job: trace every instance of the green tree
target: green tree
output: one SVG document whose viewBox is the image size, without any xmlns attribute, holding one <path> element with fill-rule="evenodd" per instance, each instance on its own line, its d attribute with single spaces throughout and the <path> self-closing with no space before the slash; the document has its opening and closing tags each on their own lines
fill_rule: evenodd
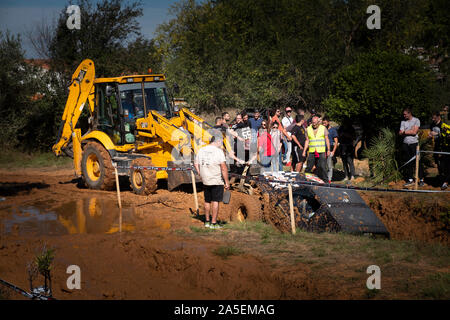
<svg viewBox="0 0 450 320">
<path fill-rule="evenodd" d="M 179 83 L 184 95 L 195 105 L 202 108 L 213 108 L 255 106 L 271 106 L 285 104 L 295 105 L 302 104 L 317 104 L 326 91 L 330 72 L 343 63 L 342 57 L 345 52 L 345 44 L 333 26 L 334 22 L 331 17 L 333 8 L 328 1 L 268 1 L 233 0 L 229 1 L 208 1 L 198 4 L 194 1 L 179 2 L 173 9 L 174 19 L 159 27 L 158 42 L 165 60 L 164 65 L 169 78 Z"/>
<path fill-rule="evenodd" d="M 53 67 L 69 76 L 82 60 L 89 58 L 93 60 L 96 66 L 96 75 L 100 77 L 116 76 L 126 72 L 144 72 L 151 66 L 156 70 L 160 65 L 154 54 L 155 50 L 153 41 L 145 40 L 140 33 L 140 28 L 137 18 L 143 15 L 140 1 L 129 3 L 122 0 L 104 0 L 97 2 L 94 6 L 93 1 L 85 0 L 78 0 L 81 13 L 81 29 L 68 30 L 66 23 L 68 16 L 65 9 L 61 11 L 55 34 L 50 45 L 50 55 L 52 59 Z M 132 37 L 136 37 L 133 42 Z"/>
<path fill-rule="evenodd" d="M 0 30 L 0 124 L 2 128 L 2 132 L 0 136 L 0 144 L 4 147 L 9 147 L 14 146 L 18 143 L 17 134 L 22 128 L 25 122 L 25 118 L 23 116 L 23 112 L 32 105 L 31 98 L 35 92 L 36 86 L 31 75 L 34 69 L 24 61 L 24 54 L 21 45 L 20 36 L 12 36 L 9 32 L 3 33 Z"/>
<path fill-rule="evenodd" d="M 342 67 L 353 63 L 360 54 L 379 51 L 397 51 L 424 46 L 430 53 L 434 47 L 446 48 L 448 26 L 444 0 L 381 0 L 376 3 L 381 9 L 381 30 L 368 30 L 366 23 L 368 16 L 365 9 L 374 2 L 369 0 L 316 0 L 254 0 L 202 1 L 186 0 L 178 2 L 172 9 L 173 19 L 160 26 L 157 39 L 160 53 L 163 57 L 164 70 L 170 79 L 179 84 L 185 97 L 194 105 L 204 109 L 220 109 L 224 107 L 268 106 L 283 105 L 316 107 L 328 96 L 332 77 Z M 447 58 L 445 54 L 439 56 L 441 60 Z M 449 73 L 444 70 L 444 78 Z"/>
<path fill-rule="evenodd" d="M 371 136 L 378 130 L 383 127 L 397 130 L 401 119 L 401 113 L 404 107 L 412 108 L 413 114 L 423 120 L 427 119 L 434 105 L 435 79 L 424 63 L 417 59 L 404 54 L 392 52 L 372 52 L 374 53 L 361 54 L 354 63 L 341 69 L 333 78 L 329 97 L 322 103 L 331 117 L 337 120 L 348 118 L 354 119 L 362 125 L 367 135 Z"/>
</svg>

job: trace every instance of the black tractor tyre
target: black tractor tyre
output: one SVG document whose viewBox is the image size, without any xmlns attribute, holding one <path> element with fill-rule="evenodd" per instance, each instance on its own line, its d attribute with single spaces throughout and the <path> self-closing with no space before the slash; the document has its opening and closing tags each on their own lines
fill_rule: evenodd
<svg viewBox="0 0 450 320">
<path fill-rule="evenodd" d="M 91 141 L 87 143 L 83 149 L 83 152 L 81 164 L 83 180 L 89 189 L 104 190 L 113 190 L 115 183 L 114 167 L 113 167 L 110 155 L 106 149 L 99 143 Z"/>
<path fill-rule="evenodd" d="M 132 163 L 132 167 L 130 170 L 130 183 L 134 193 L 141 195 L 147 195 L 151 194 L 155 192 L 157 188 L 157 179 L 155 170 L 151 170 L 140 168 L 132 168 L 135 167 L 140 167 L 153 166 L 150 158 L 141 158 L 133 161 Z"/>
</svg>

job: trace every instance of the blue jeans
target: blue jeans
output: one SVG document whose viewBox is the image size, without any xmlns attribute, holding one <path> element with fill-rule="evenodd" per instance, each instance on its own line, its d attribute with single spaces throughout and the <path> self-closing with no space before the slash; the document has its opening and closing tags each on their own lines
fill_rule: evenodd
<svg viewBox="0 0 450 320">
<path fill-rule="evenodd" d="M 282 137 L 282 141 L 284 148 L 284 152 L 281 159 L 286 160 L 289 150 L 289 146 L 287 141 L 285 137 Z"/>
<path fill-rule="evenodd" d="M 261 173 L 266 172 L 268 172 L 272 171 L 271 162 L 272 164 L 272 156 L 265 156 L 261 154 L 260 155 Z"/>
<path fill-rule="evenodd" d="M 278 171 L 282 170 L 282 166 L 281 159 L 282 155 L 280 151 L 278 154 L 274 154 L 271 158 L 271 170 L 274 171 Z M 281 170 L 280 168 L 281 166 Z"/>
<path fill-rule="evenodd" d="M 279 155 L 278 166 L 278 171 L 283 171 L 283 166 L 282 159 L 284 155 L 283 155 L 281 151 L 280 151 Z"/>
</svg>

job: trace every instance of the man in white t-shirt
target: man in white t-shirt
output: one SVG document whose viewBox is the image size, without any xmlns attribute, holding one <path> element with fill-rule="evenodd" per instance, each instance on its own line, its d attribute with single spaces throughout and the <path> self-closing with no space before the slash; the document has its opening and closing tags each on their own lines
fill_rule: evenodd
<svg viewBox="0 0 450 320">
<path fill-rule="evenodd" d="M 218 132 L 212 132 L 212 137 L 209 145 L 201 148 L 197 154 L 194 163 L 195 168 L 200 175 L 204 186 L 205 212 L 205 226 L 214 229 L 222 228 L 217 223 L 217 219 L 219 211 L 219 204 L 223 199 L 224 187 L 229 190 L 228 170 L 224 153 L 222 149 L 223 139 L 222 133 L 218 130 L 214 130 Z M 210 211 L 212 211 L 212 216 L 210 221 Z"/>
<path fill-rule="evenodd" d="M 294 120 L 292 116 L 292 108 L 290 107 L 286 107 L 285 110 L 285 117 L 282 118 L 282 125 L 287 131 L 289 126 L 290 127 L 294 122 Z M 286 163 L 288 167 L 289 166 L 291 165 L 291 159 L 292 145 L 291 141 L 285 141 L 285 146 L 287 146 L 286 154 L 285 155 L 285 159 L 284 163 Z M 288 136 L 292 134 L 288 131 Z"/>
<path fill-rule="evenodd" d="M 420 127 L 420 119 L 413 117 L 412 112 L 410 108 L 404 108 L 403 113 L 404 121 L 401 121 L 400 127 L 399 134 L 403 139 L 402 148 L 402 152 L 405 163 L 411 159 L 416 153 L 416 148 L 419 142 L 418 132 Z M 414 185 L 414 162 L 410 162 L 406 167 L 406 183 L 404 186 L 406 187 Z M 423 177 L 423 167 L 419 164 L 419 175 L 420 181 L 417 183 L 421 186 L 424 186 Z"/>
</svg>

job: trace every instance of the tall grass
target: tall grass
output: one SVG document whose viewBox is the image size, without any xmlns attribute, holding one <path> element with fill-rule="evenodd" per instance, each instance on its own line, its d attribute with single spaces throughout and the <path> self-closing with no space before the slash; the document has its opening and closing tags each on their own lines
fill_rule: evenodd
<svg viewBox="0 0 450 320">
<path fill-rule="evenodd" d="M 369 165 L 371 168 L 373 175 L 372 181 L 377 184 L 400 180 L 401 176 L 395 156 L 396 150 L 396 142 L 395 144 L 396 137 L 394 132 L 386 128 L 383 128 L 378 136 L 371 139 L 369 148 L 363 151 L 363 155 L 369 159 Z"/>
<path fill-rule="evenodd" d="M 0 168 L 4 169 L 25 168 L 35 167 L 39 168 L 46 167 L 56 167 L 61 168 L 65 167 L 70 168 L 73 162 L 71 158 L 63 156 L 61 157 L 57 157 L 50 151 L 45 153 L 41 152 L 27 153 L 15 150 L 11 150 L 5 149 L 0 154 Z"/>
</svg>

